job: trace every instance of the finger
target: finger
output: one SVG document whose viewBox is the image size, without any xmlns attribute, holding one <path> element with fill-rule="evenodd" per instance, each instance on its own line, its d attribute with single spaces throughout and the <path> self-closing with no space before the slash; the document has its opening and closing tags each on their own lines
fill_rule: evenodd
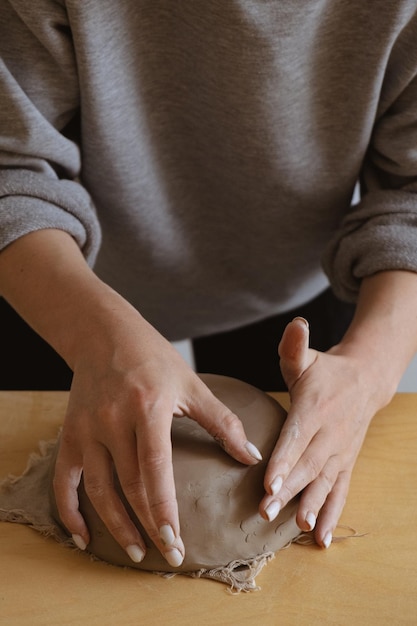
<svg viewBox="0 0 417 626">
<path fill-rule="evenodd" d="M 144 521 L 148 533 L 170 565 L 174 567 L 180 566 L 184 557 L 184 546 L 180 536 L 180 529 L 172 462 L 171 425 L 173 412 L 171 408 L 158 401 L 147 410 L 146 419 L 142 421 L 141 431 L 137 433 L 137 454 L 142 484 L 142 488 L 146 493 L 148 507 Z M 160 425 L 155 429 L 155 424 Z"/>
<path fill-rule="evenodd" d="M 244 428 L 240 419 L 214 395 L 202 381 L 198 381 L 195 393 L 192 396 L 187 413 L 190 417 L 200 424 L 223 448 L 228 454 L 240 462 L 249 465 L 254 465 L 263 459 L 261 454 L 254 444 L 248 441 Z"/>
<path fill-rule="evenodd" d="M 295 383 L 310 366 L 314 362 L 316 353 L 314 350 L 309 350 L 309 326 L 307 320 L 301 317 L 295 317 L 286 327 L 278 347 L 278 351 L 280 359 L 280 365 L 281 371 L 288 388 L 291 389 Z"/>
<path fill-rule="evenodd" d="M 297 514 L 297 523 L 302 530 L 310 531 L 315 528 L 318 516 L 334 487 L 339 475 L 339 470 L 340 462 L 336 456 L 329 459 L 315 480 L 306 486 L 301 497 Z"/>
<path fill-rule="evenodd" d="M 99 443 L 90 448 L 84 459 L 84 484 L 85 490 L 95 510 L 111 534 L 134 562 L 139 562 L 145 557 L 146 546 L 138 530 L 128 514 L 120 499 L 114 484 L 113 463 L 109 451 Z"/>
<path fill-rule="evenodd" d="M 263 516 L 270 521 L 273 514 L 277 515 L 279 511 L 294 497 L 298 494 L 321 474 L 323 481 L 328 480 L 331 488 L 338 472 L 331 473 L 333 462 L 327 468 L 327 463 L 329 463 L 329 452 L 325 444 L 325 437 L 318 435 L 311 442 L 307 450 L 301 457 L 289 474 L 285 478 L 281 484 L 273 484 L 271 492 L 262 501 L 260 505 L 260 511 Z"/>
<path fill-rule="evenodd" d="M 351 476 L 351 472 L 345 471 L 339 474 L 331 492 L 329 494 L 324 505 L 319 514 L 315 531 L 315 538 L 318 544 L 327 549 L 331 544 L 334 531 L 337 526 L 344 507 L 346 502 Z"/>
<path fill-rule="evenodd" d="M 318 425 L 313 418 L 306 420 L 300 415 L 299 410 L 290 409 L 285 422 L 283 426 L 277 443 L 272 453 L 266 469 L 264 480 L 265 491 L 272 496 L 276 496 L 281 490 L 288 477 L 311 444 L 313 439 L 317 435 Z M 317 461 L 311 457 L 312 470 L 322 468 L 318 467 L 319 459 L 324 459 L 327 450 L 314 447 L 318 451 Z M 310 479 L 315 478 L 310 470 Z"/>
<path fill-rule="evenodd" d="M 79 510 L 78 488 L 81 480 L 82 470 L 82 460 L 65 444 L 64 435 L 61 440 L 56 460 L 55 469 L 53 480 L 53 486 L 56 504 L 60 520 L 67 530 L 72 536 L 75 544 L 84 551 L 90 540 L 89 531 Z"/>
<path fill-rule="evenodd" d="M 172 550 L 176 549 L 180 552 L 182 561 L 184 553 L 184 546 L 180 537 L 173 537 L 170 524 L 160 528 L 155 523 L 151 508 L 152 504 L 152 498 L 150 505 L 143 479 L 140 472 L 138 461 L 138 452 L 137 445 L 130 447 L 128 453 L 124 450 L 120 457 L 115 455 L 114 459 L 120 484 L 125 496 L 149 537 L 171 565 L 176 566 L 179 558 L 176 553 L 172 554 Z"/>
</svg>

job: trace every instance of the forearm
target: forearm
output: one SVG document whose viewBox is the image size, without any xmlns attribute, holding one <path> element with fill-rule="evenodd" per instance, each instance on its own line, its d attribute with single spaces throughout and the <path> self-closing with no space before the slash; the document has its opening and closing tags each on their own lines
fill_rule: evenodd
<svg viewBox="0 0 417 626">
<path fill-rule="evenodd" d="M 16 310 L 45 340 L 49 342 L 73 369 L 76 349 L 85 334 L 91 332 L 104 308 L 115 309 L 123 299 L 95 276 L 83 257 L 77 245 L 70 235 L 62 231 L 50 229 L 45 229 L 22 237 L 6 248 L 0 255 L 0 293 Z"/>
<path fill-rule="evenodd" d="M 351 474 L 371 421 L 376 412 L 390 401 L 404 372 L 417 348 L 417 274 L 403 271 L 390 271 L 376 274 L 363 281 L 354 318 L 342 341 L 324 353 L 309 347 L 308 326 L 296 319 L 287 326 L 279 347 L 281 369 L 291 394 L 291 404 L 286 421 L 268 465 L 265 477 L 266 495 L 260 505 L 260 512 L 269 520 L 298 493 L 302 493 L 296 521 L 303 530 L 315 530 L 315 538 L 320 545 L 328 547 L 346 501 Z"/>
<path fill-rule="evenodd" d="M 60 231 L 45 230 L 20 238 L 0 255 L 0 288 L 2 293 L 20 313 L 67 361 L 74 373 L 55 470 L 54 489 L 58 510 L 63 524 L 79 547 L 85 547 L 91 541 L 88 528 L 79 511 L 77 490 L 82 476 L 85 488 L 94 508 L 115 539 L 133 560 L 140 561 L 148 548 L 114 487 L 113 472 L 117 472 L 123 493 L 151 539 L 173 568 L 180 565 L 184 556 L 184 546 L 181 539 L 172 462 L 171 428 L 173 417 L 186 415 L 193 419 L 224 445 L 225 450 L 241 463 L 254 464 L 259 461 L 259 452 L 248 441 L 240 420 L 223 405 L 184 361 L 174 347 L 142 317 L 128 302 L 95 276 L 89 268 L 71 237 Z"/>
<path fill-rule="evenodd" d="M 404 271 L 388 271 L 376 274 L 363 280 L 356 311 L 354 318 L 343 340 L 330 351 L 336 354 L 339 353 L 356 358 L 363 374 L 375 381 L 375 388 L 378 392 L 378 403 L 382 405 L 390 400 L 396 389 L 404 372 L 417 350 L 417 274 Z"/>
</svg>

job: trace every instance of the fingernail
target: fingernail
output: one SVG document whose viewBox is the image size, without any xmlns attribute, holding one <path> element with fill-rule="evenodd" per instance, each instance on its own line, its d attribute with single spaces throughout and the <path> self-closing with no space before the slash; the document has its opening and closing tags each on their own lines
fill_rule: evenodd
<svg viewBox="0 0 417 626">
<path fill-rule="evenodd" d="M 137 545 L 130 545 L 126 548 L 126 552 L 132 561 L 136 563 L 140 563 L 143 559 L 145 555 L 145 552 Z"/>
<path fill-rule="evenodd" d="M 278 502 L 274 501 L 272 501 L 265 510 L 265 513 L 267 517 L 269 522 L 272 522 L 277 517 L 279 513 L 281 508 Z"/>
<path fill-rule="evenodd" d="M 262 456 L 260 452 L 254 444 L 248 441 L 247 441 L 245 445 L 245 447 L 248 452 L 252 457 L 258 461 L 262 461 Z"/>
<path fill-rule="evenodd" d="M 316 524 L 316 517 L 311 511 L 309 512 L 308 512 L 305 518 L 305 520 L 308 526 L 310 531 L 313 530 Z"/>
<path fill-rule="evenodd" d="M 326 549 L 331 545 L 332 541 L 332 533 L 329 531 L 325 536 L 323 540 L 323 544 Z"/>
<path fill-rule="evenodd" d="M 169 524 L 164 524 L 166 525 L 161 526 L 159 530 L 159 535 L 162 542 L 165 546 L 170 546 L 174 544 L 175 540 L 175 536 L 174 532 L 172 528 Z"/>
<path fill-rule="evenodd" d="M 309 324 L 307 320 L 304 317 L 298 316 L 294 318 L 293 321 L 298 321 L 296 320 L 303 322 L 307 328 L 309 328 Z"/>
<path fill-rule="evenodd" d="M 270 487 L 271 491 L 271 495 L 277 495 L 278 493 L 281 489 L 283 482 L 283 480 L 281 476 L 277 476 L 272 482 Z"/>
<path fill-rule="evenodd" d="M 183 556 L 178 549 L 174 548 L 173 549 L 168 551 L 164 555 L 168 563 L 173 567 L 178 567 L 182 564 L 183 560 Z"/>
<path fill-rule="evenodd" d="M 83 551 L 86 549 L 87 545 L 84 540 L 81 536 L 77 534 L 73 534 L 72 537 L 72 539 L 74 543 L 79 549 Z"/>
</svg>

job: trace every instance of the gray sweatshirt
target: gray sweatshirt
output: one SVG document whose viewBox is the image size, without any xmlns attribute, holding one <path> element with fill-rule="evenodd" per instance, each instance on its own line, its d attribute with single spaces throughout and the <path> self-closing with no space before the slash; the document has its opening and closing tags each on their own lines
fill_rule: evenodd
<svg viewBox="0 0 417 626">
<path fill-rule="evenodd" d="M 72 235 L 99 276 L 129 300 L 153 324 L 171 340 L 223 330 L 293 308 L 319 293 L 330 282 L 339 297 L 354 301 L 361 279 L 378 271 L 393 269 L 417 270 L 417 0 L 24 0 L 0 0 L 0 243 L 2 247 L 28 232 L 45 228 L 60 228 Z M 351 202 L 356 181 L 361 181 L 361 201 Z"/>
</svg>

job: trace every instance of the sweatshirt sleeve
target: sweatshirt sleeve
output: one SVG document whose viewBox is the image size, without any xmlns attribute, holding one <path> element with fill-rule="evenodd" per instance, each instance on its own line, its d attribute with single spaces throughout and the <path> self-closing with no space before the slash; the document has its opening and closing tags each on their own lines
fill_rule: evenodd
<svg viewBox="0 0 417 626">
<path fill-rule="evenodd" d="M 0 1 L 0 250 L 21 236 L 40 229 L 54 228 L 66 231 L 75 239 L 89 263 L 93 265 L 100 243 L 100 228 L 91 198 L 79 181 L 81 166 L 80 148 L 67 131 L 68 127 L 77 120 L 79 108 L 79 89 L 74 52 L 65 10 L 59 2 L 48 0 L 29 2 L 22 0 Z"/>
<path fill-rule="evenodd" d="M 392 50 L 382 85 L 380 100 L 369 148 L 364 160 L 360 178 L 361 200 L 354 204 L 327 248 L 323 260 L 323 266 L 337 295 L 344 300 L 352 301 L 356 299 L 361 280 L 380 271 L 393 270 L 403 270 L 417 272 L 417 41 L 415 37 L 417 17 L 402 31 Z"/>
</svg>

